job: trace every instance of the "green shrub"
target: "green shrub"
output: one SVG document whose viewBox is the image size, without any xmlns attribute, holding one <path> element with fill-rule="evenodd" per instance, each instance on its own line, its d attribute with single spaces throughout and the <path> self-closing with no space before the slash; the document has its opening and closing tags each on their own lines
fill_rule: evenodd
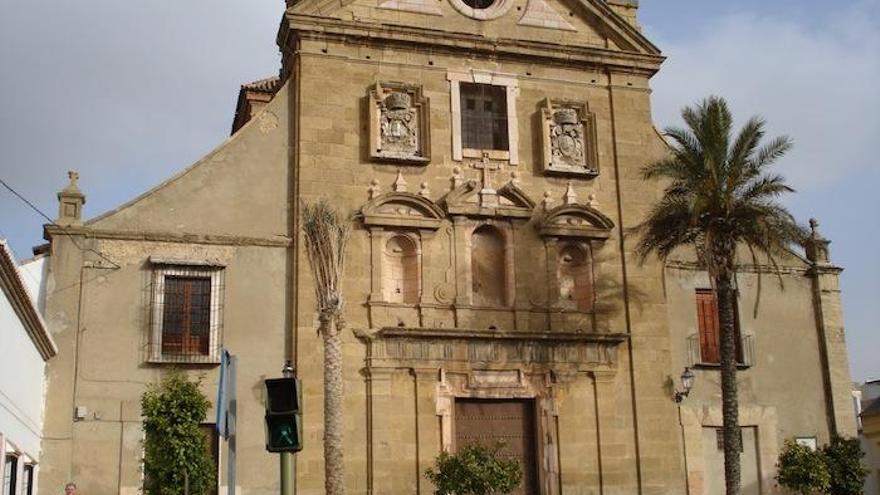
<svg viewBox="0 0 880 495">
<path fill-rule="evenodd" d="M 504 444 L 499 444 L 493 449 L 474 444 L 462 447 L 455 455 L 443 451 L 436 460 L 436 471 L 430 468 L 424 475 L 436 485 L 435 495 L 471 495 L 508 494 L 518 487 L 522 479 L 522 471 L 519 463 L 514 459 L 503 459 L 499 454 Z"/>
<path fill-rule="evenodd" d="M 216 486 L 215 471 L 204 433 L 199 427 L 211 404 L 199 388 L 199 381 L 190 381 L 180 370 L 173 370 L 158 384 L 150 385 L 141 398 L 144 433 L 144 471 L 145 475 L 144 492 L 148 495 L 181 495 L 188 483 L 189 495 L 205 495 Z"/>
<path fill-rule="evenodd" d="M 830 485 L 831 477 L 822 452 L 798 444 L 791 440 L 786 440 L 778 461 L 776 479 L 779 484 L 796 492 L 805 495 L 824 492 Z"/>
<path fill-rule="evenodd" d="M 823 446 L 822 451 L 831 478 L 829 490 L 826 492 L 830 495 L 862 495 L 865 479 L 868 473 L 860 461 L 864 455 L 857 438 L 846 438 L 835 435 L 831 440 L 830 444 Z"/>
</svg>

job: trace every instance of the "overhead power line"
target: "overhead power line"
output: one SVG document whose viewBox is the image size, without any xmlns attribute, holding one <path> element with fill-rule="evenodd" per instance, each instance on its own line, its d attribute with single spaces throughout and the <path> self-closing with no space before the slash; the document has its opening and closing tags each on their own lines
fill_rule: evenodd
<svg viewBox="0 0 880 495">
<path fill-rule="evenodd" d="M 119 264 L 112 260 L 102 253 L 92 248 L 85 248 L 79 245 L 75 237 L 64 227 L 56 223 L 33 203 L 13 188 L 4 180 L 0 177 L 0 184 L 44 219 L 51 225 L 61 230 L 63 234 L 69 237 L 74 246 L 82 252 L 90 252 L 95 254 L 106 261 L 110 263 L 116 268 L 121 268 Z"/>
</svg>

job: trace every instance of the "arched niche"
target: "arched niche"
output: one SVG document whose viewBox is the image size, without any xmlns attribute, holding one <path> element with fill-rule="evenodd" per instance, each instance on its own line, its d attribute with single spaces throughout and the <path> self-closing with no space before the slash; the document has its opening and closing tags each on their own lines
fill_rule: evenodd
<svg viewBox="0 0 880 495">
<path fill-rule="evenodd" d="M 419 251 L 417 247 L 417 241 L 406 235 L 398 233 L 392 235 L 386 242 L 383 250 L 382 275 L 382 286 L 383 300 L 390 303 L 415 304 L 419 302 L 420 294 Z"/>
<path fill-rule="evenodd" d="M 559 298 L 561 305 L 567 309 L 583 312 L 591 312 L 593 307 L 593 280 L 591 256 L 588 244 L 574 241 L 565 241 L 558 247 L 557 274 L 559 282 Z"/>
<path fill-rule="evenodd" d="M 379 303 L 413 305 L 419 304 L 424 293 L 422 285 L 422 242 L 432 236 L 443 222 L 444 213 L 435 203 L 419 195 L 405 192 L 390 192 L 373 198 L 360 209 L 360 217 L 370 234 L 371 244 L 371 292 L 370 303 Z"/>
<path fill-rule="evenodd" d="M 545 213 L 536 225 L 538 232 L 544 240 L 550 262 L 556 265 L 550 267 L 551 278 L 550 283 L 551 304 L 563 310 L 585 313 L 593 312 L 595 301 L 593 255 L 610 236 L 615 224 L 612 220 L 592 206 L 574 203 L 559 206 Z"/>
<path fill-rule="evenodd" d="M 472 304 L 476 306 L 495 307 L 503 307 L 507 305 L 508 280 L 506 267 L 507 253 L 507 248 L 504 236 L 499 229 L 492 225 L 484 224 L 474 229 L 470 237 L 471 283 Z"/>
</svg>

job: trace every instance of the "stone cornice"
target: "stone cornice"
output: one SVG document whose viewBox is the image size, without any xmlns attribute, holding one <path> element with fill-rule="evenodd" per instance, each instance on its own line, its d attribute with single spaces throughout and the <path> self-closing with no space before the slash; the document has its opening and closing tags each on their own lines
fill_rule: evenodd
<svg viewBox="0 0 880 495">
<path fill-rule="evenodd" d="M 4 241 L 0 241 L 0 287 L 6 296 L 19 319 L 44 361 L 48 360 L 57 354 L 57 348 L 23 283 L 16 263 L 9 249 Z"/>
<path fill-rule="evenodd" d="M 289 247 L 292 243 L 290 238 L 283 236 L 276 238 L 268 238 L 226 235 L 140 231 L 135 231 L 108 229 L 95 229 L 87 227 L 61 227 L 48 223 L 44 228 L 44 239 L 49 240 L 55 236 L 80 236 L 87 238 L 110 240 L 161 242 L 215 245 L 239 246 L 274 247 Z"/>
<path fill-rule="evenodd" d="M 295 39 L 332 40 L 349 43 L 373 44 L 389 47 L 429 50 L 434 53 L 458 54 L 462 52 L 514 60 L 555 63 L 580 68 L 588 66 L 610 68 L 614 70 L 651 76 L 657 72 L 665 57 L 658 54 L 648 54 L 612 50 L 599 47 L 567 45 L 547 42 L 501 38 L 493 39 L 473 34 L 385 24 L 350 21 L 286 12 L 278 37 L 279 47 L 292 48 L 289 44 Z"/>
<path fill-rule="evenodd" d="M 775 267 L 768 264 L 736 264 L 736 271 L 742 273 L 756 273 L 769 274 L 773 275 L 777 273 L 788 275 L 808 275 L 815 269 L 809 266 L 800 267 L 782 266 Z M 706 271 L 699 263 L 679 260 L 668 260 L 665 264 L 665 268 L 692 271 Z"/>
<path fill-rule="evenodd" d="M 628 335 L 621 333 L 586 333 L 564 332 L 509 332 L 493 330 L 434 328 L 384 327 L 373 334 L 374 338 L 439 339 L 471 340 L 510 341 L 560 343 L 606 343 L 617 344 L 628 340 Z"/>
</svg>

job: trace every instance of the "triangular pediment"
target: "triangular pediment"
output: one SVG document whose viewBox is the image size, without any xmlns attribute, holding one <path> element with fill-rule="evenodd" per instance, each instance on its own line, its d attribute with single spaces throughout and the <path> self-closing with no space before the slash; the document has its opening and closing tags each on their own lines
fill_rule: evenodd
<svg viewBox="0 0 880 495">
<path fill-rule="evenodd" d="M 322 0 L 301 0 L 288 10 L 288 15 L 333 18 L 345 21 L 354 20 L 361 26 L 372 24 L 384 26 L 401 26 L 409 28 L 423 28 L 434 33 L 445 31 L 453 35 L 472 35 L 495 40 L 501 39 L 542 42 L 558 45 L 592 47 L 607 50 L 658 56 L 661 52 L 637 28 L 619 14 L 603 0 L 496 0 L 486 9 L 469 8 L 467 0 L 340 0 L 332 3 Z"/>
</svg>

